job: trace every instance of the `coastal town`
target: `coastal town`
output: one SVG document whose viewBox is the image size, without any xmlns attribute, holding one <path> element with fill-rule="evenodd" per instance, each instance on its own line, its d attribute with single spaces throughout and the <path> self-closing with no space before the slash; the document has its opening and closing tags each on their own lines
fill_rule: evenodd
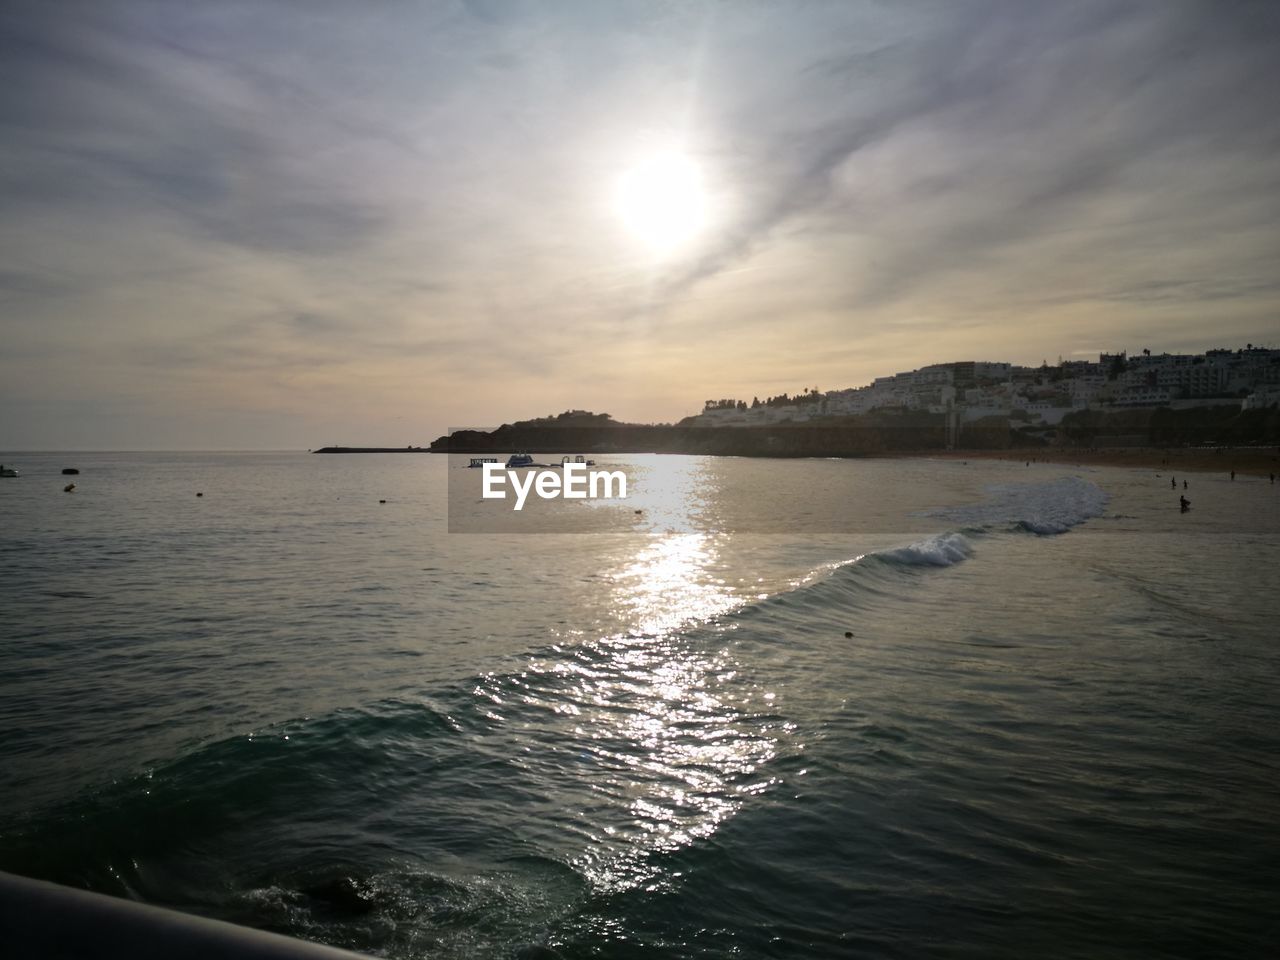
<svg viewBox="0 0 1280 960">
<path fill-rule="evenodd" d="M 1213 349 L 1201 354 L 1103 352 L 1094 360 L 1065 360 L 1036 367 L 987 360 L 942 363 L 878 378 L 863 387 L 822 391 L 815 387 L 747 401 L 733 398 L 707 400 L 701 411 L 673 423 L 626 423 L 607 414 L 578 409 L 504 424 L 492 430 L 461 429 L 439 437 L 424 450 L 437 453 L 566 452 L 650 452 L 769 457 L 826 457 L 908 455 L 925 452 L 1070 450 L 1074 460 L 1097 451 L 1266 449 L 1265 461 L 1254 465 L 1268 475 L 1275 472 L 1280 432 L 1280 349 L 1249 344 L 1239 349 Z M 326 448 L 320 452 L 363 452 L 358 448 Z"/>
<path fill-rule="evenodd" d="M 821 392 L 816 387 L 797 394 L 755 398 L 751 402 L 731 398 L 708 400 L 700 413 L 681 422 L 683 426 L 747 427 L 855 416 L 882 410 L 913 410 L 946 416 L 949 430 L 959 430 L 966 424 L 999 417 L 1030 433 L 1050 432 L 1068 415 L 1089 409 L 1105 412 L 1151 408 L 1179 410 L 1220 406 L 1240 410 L 1258 409 L 1280 404 L 1280 350 L 1248 345 L 1240 349 L 1213 349 L 1201 354 L 1101 353 L 1096 360 L 1060 360 L 1057 365 L 1025 366 L 1001 362 L 973 361 L 935 364 L 877 379 L 865 386 Z"/>
</svg>

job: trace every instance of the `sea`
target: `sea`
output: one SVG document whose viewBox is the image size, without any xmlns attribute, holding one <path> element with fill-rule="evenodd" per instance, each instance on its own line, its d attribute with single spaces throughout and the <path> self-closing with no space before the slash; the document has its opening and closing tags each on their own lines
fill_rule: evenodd
<svg viewBox="0 0 1280 960">
<path fill-rule="evenodd" d="M 467 533 L 484 504 L 465 458 L 416 454 L 209 453 L 5 454 L 22 475 L 0 481 L 0 869 L 391 958 L 1096 958 L 1275 957 L 1280 937 L 1280 488 L 1255 477 L 1019 462 L 910 459 L 782 460 L 633 455 L 600 456 L 633 478 L 627 500 L 542 503 L 521 526 Z"/>
</svg>

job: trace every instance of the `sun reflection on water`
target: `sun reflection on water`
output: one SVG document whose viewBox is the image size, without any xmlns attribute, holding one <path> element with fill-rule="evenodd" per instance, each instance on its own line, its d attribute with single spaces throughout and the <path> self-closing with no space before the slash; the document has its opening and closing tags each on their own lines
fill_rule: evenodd
<svg viewBox="0 0 1280 960">
<path fill-rule="evenodd" d="M 718 557 L 718 545 L 712 536 L 705 534 L 678 534 L 653 539 L 608 577 L 612 583 L 613 602 L 617 613 L 634 626 L 632 633 L 652 636 L 661 635 L 693 622 L 706 622 L 731 610 L 739 601 L 724 579 L 716 575 L 714 567 Z"/>
<path fill-rule="evenodd" d="M 640 517 L 640 529 L 655 533 L 694 533 L 713 528 L 716 523 L 713 506 L 718 501 L 716 476 L 704 459 L 679 456 L 656 456 L 645 458 L 635 471 L 626 505 Z"/>
<path fill-rule="evenodd" d="M 632 631 L 557 649 L 521 678 L 520 698 L 524 705 L 543 707 L 539 750 L 527 750 L 522 764 L 568 788 L 562 807 L 572 815 L 573 832 L 587 841 L 571 862 L 599 890 L 667 883 L 658 858 L 711 835 L 747 798 L 775 782 L 764 769 L 791 728 L 778 714 L 772 691 L 764 690 L 737 659 L 734 631 L 706 624 L 735 607 L 739 600 L 713 573 L 718 548 L 712 536 L 680 533 L 648 541 L 608 578 L 614 601 L 631 614 Z"/>
<path fill-rule="evenodd" d="M 600 889 L 614 890 L 657 881 L 661 871 L 653 856 L 672 852 L 708 836 L 737 809 L 747 795 L 769 787 L 771 781 L 760 768 L 776 755 L 778 731 L 769 728 L 752 702 L 760 693 L 744 680 L 728 645 L 700 652 L 679 637 L 629 636 L 611 638 L 596 647 L 605 669 L 588 669 L 576 661 L 563 665 L 580 705 L 572 731 L 575 742 L 590 761 L 588 784 L 594 798 L 582 815 L 591 841 L 574 863 Z"/>
<path fill-rule="evenodd" d="M 666 457 L 647 463 L 634 502 L 642 535 L 628 541 L 595 579 L 606 588 L 613 621 L 626 627 L 606 636 L 582 636 L 550 647 L 515 675 L 491 676 L 475 692 L 486 717 L 516 740 L 513 762 L 546 792 L 537 828 L 598 891 L 614 891 L 639 886 L 658 888 L 679 876 L 663 869 L 663 857 L 708 837 L 751 796 L 775 784 L 770 763 L 795 736 L 776 695 L 740 657 L 738 633 L 722 618 L 743 603 L 747 592 L 725 581 L 722 551 L 728 547 L 729 534 L 716 533 L 704 499 L 705 465 L 690 458 Z"/>
</svg>

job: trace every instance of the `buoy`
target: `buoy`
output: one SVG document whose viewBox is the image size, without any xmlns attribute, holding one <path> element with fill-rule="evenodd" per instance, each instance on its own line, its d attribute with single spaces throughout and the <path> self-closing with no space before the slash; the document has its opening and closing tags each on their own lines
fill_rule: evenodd
<svg viewBox="0 0 1280 960">
<path fill-rule="evenodd" d="M 203 492 L 197 492 L 196 495 L 198 497 L 203 497 Z"/>
<path fill-rule="evenodd" d="M 75 483 L 69 483 L 63 488 L 65 492 L 71 493 L 76 487 Z"/>
<path fill-rule="evenodd" d="M 852 632 L 851 631 L 847 631 L 843 634 L 846 639 L 850 639 L 854 636 Z"/>
<path fill-rule="evenodd" d="M 77 475 L 81 472 L 76 468 L 72 468 L 70 467 L 62 469 L 61 473 L 64 475 Z"/>
<path fill-rule="evenodd" d="M 381 504 L 385 504 L 387 501 L 384 499 L 380 499 L 379 502 Z"/>
</svg>

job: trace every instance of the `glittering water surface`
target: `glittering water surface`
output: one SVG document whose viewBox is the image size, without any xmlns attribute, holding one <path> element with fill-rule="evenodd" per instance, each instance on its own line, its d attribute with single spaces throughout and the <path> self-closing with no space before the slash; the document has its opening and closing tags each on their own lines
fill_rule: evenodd
<svg viewBox="0 0 1280 960">
<path fill-rule="evenodd" d="M 395 957 L 1267 956 L 1275 944 L 1274 877 L 1280 858 L 1280 746 L 1274 618 L 1280 493 L 1264 482 L 1193 475 L 1187 515 L 1152 472 L 924 461 L 755 461 L 683 457 L 622 457 L 642 480 L 633 503 L 544 505 L 533 526 L 602 531 L 508 536 L 446 534 L 445 459 L 410 455 L 327 457 L 286 454 L 5 455 L 24 475 L 0 482 L 0 596 L 7 631 L 0 643 L 0 868 Z M 80 467 L 75 493 L 63 494 L 60 467 Z"/>
</svg>

